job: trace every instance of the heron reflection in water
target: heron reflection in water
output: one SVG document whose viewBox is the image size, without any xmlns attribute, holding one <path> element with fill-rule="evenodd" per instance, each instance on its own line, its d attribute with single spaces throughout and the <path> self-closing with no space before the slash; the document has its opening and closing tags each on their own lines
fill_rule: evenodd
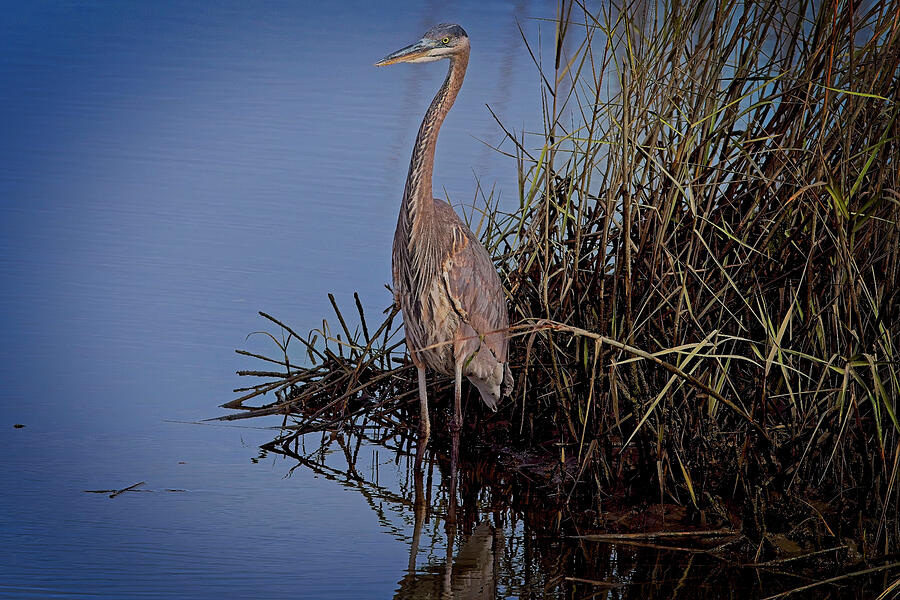
<svg viewBox="0 0 900 600">
<path fill-rule="evenodd" d="M 458 549 L 454 553 L 457 534 L 455 519 L 455 499 L 450 497 L 445 531 L 447 536 L 444 565 L 431 564 L 422 569 L 416 565 L 428 504 L 424 493 L 422 471 L 416 471 L 414 479 L 415 492 L 414 513 L 415 522 L 411 541 L 409 562 L 406 576 L 401 581 L 393 599 L 404 600 L 450 599 L 455 600 L 492 600 L 496 598 L 500 573 L 500 560 L 503 553 L 504 541 L 502 532 L 483 520 L 467 534 L 462 530 L 462 539 Z"/>
<path fill-rule="evenodd" d="M 488 253 L 474 234 L 447 203 L 433 197 L 432 178 L 436 142 L 441 125 L 456 98 L 465 76 L 470 50 L 469 37 L 459 24 L 440 24 L 427 31 L 421 40 L 383 58 L 375 65 L 384 66 L 400 62 L 421 63 L 450 59 L 448 74 L 426 113 L 416 137 L 393 242 L 392 274 L 395 303 L 402 310 L 407 346 L 417 371 L 421 415 L 416 467 L 421 469 L 423 455 L 430 433 L 425 367 L 455 378 L 453 418 L 451 424 L 453 439 L 451 460 L 455 464 L 458 453 L 458 435 L 461 428 L 461 387 L 463 374 L 477 387 L 484 402 L 495 411 L 501 395 L 510 395 L 512 379 L 507 360 L 508 313 L 502 284 Z"/>
</svg>

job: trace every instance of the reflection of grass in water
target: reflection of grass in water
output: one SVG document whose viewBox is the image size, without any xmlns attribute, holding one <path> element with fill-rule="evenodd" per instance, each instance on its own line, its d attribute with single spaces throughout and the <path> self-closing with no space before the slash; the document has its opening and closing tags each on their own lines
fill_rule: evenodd
<svg viewBox="0 0 900 600">
<path fill-rule="evenodd" d="M 633 4 L 589 14 L 566 4 L 550 48 L 530 48 L 543 62 L 544 126 L 542 135 L 513 139 L 519 172 L 521 211 L 505 216 L 487 198 L 484 214 L 472 217 L 504 278 L 515 323 L 512 363 L 518 380 L 515 399 L 490 423 L 492 435 L 542 455 L 553 493 L 586 506 L 661 504 L 682 507 L 686 524 L 733 525 L 751 542 L 756 562 L 837 545 L 845 561 L 900 551 L 898 515 L 900 356 L 900 169 L 898 163 L 900 31 L 894 2 L 873 0 L 858 6 L 765 0 L 751 4 Z M 304 345 L 308 368 L 296 369 L 285 358 L 267 359 L 288 369 L 225 406 L 237 409 L 259 391 L 275 391 L 279 401 L 246 413 L 305 412 L 297 431 L 337 427 L 363 415 L 403 429 L 414 417 L 405 408 L 416 399 L 412 371 L 391 361 L 400 341 L 390 318 L 372 334 L 361 312 L 353 333 L 336 307 L 337 321 L 302 339 L 284 326 L 280 346 L 295 338 Z"/>
<path fill-rule="evenodd" d="M 360 493 L 387 534 L 408 544 L 414 555 L 408 565 L 397 564 L 398 588 L 394 598 L 438 598 L 444 589 L 453 589 L 453 598 L 535 597 L 566 598 L 608 590 L 617 598 L 679 597 L 684 598 L 758 598 L 773 592 L 816 583 L 815 577 L 825 576 L 821 560 L 830 561 L 838 550 L 831 548 L 828 553 L 776 560 L 746 568 L 723 558 L 732 555 L 721 550 L 740 542 L 738 535 L 708 535 L 671 532 L 601 536 L 560 536 L 548 507 L 516 485 L 517 492 L 510 493 L 509 473 L 485 463 L 480 455 L 462 456 L 459 485 L 461 501 L 458 526 L 447 526 L 447 488 L 438 482 L 449 469 L 449 460 L 436 452 L 418 481 L 413 471 L 414 453 L 404 450 L 405 444 L 381 447 L 367 440 L 389 438 L 391 433 L 361 419 L 355 426 L 332 434 L 311 433 L 296 439 L 289 449 L 276 445 L 273 451 L 291 459 L 291 474 L 298 466 Z M 879 588 L 877 580 L 853 577 L 853 589 L 814 588 L 819 598 L 871 598 Z M 473 590 L 488 591 L 484 596 Z"/>
</svg>

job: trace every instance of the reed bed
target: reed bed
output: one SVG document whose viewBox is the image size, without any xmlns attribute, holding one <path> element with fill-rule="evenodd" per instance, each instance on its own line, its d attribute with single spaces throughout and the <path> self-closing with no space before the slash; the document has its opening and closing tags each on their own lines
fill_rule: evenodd
<svg viewBox="0 0 900 600">
<path fill-rule="evenodd" d="M 471 212 L 509 292 L 515 392 L 490 431 L 512 447 L 541 449 L 562 500 L 593 506 L 655 504 L 682 507 L 691 522 L 729 524 L 758 544 L 757 557 L 842 543 L 862 556 L 886 555 L 900 550 L 900 422 L 900 165 L 899 156 L 900 6 L 890 1 L 638 1 L 592 5 L 564 2 L 542 31 L 555 31 L 550 46 L 522 35 L 541 75 L 544 122 L 540 133 L 509 133 L 499 150 L 512 156 L 519 173 L 519 210 L 505 214 L 490 198 L 484 210 Z M 335 428 L 363 414 L 399 428 L 415 428 L 415 376 L 402 355 L 402 328 L 394 310 L 371 335 L 358 301 L 352 332 L 335 302 L 336 319 L 303 338 L 280 321 L 279 358 L 256 357 L 280 365 L 278 371 L 244 372 L 267 379 L 224 407 L 245 409 L 231 418 L 277 413 L 303 415 L 279 444 L 308 430 Z M 303 367 L 291 364 L 286 343 L 295 340 L 304 347 Z M 263 392 L 276 394 L 275 402 L 249 406 Z"/>
</svg>

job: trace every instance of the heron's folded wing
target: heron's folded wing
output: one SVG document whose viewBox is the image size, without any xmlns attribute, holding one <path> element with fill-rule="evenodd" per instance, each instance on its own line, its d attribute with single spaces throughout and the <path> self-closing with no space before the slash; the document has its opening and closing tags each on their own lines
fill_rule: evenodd
<svg viewBox="0 0 900 600">
<path fill-rule="evenodd" d="M 443 275 L 449 296 L 454 308 L 462 320 L 471 326 L 477 334 L 486 336 L 485 342 L 500 361 L 505 361 L 507 344 L 508 315 L 505 294 L 495 267 L 484 247 L 462 222 L 458 222 L 461 229 L 454 231 L 452 248 L 443 264 Z"/>
</svg>

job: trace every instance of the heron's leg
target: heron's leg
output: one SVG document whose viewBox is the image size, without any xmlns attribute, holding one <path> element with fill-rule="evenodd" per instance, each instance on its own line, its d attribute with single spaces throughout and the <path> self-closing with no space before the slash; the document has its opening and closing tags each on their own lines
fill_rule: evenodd
<svg viewBox="0 0 900 600">
<path fill-rule="evenodd" d="M 457 466 L 458 464 L 460 435 L 462 420 L 461 419 L 461 395 L 462 373 L 462 362 L 457 362 L 455 373 L 454 406 L 454 414 L 451 424 L 451 458 L 449 496 L 449 507 L 447 519 L 447 523 L 448 527 L 455 527 L 456 519 Z"/>
<path fill-rule="evenodd" d="M 460 432 L 462 426 L 461 405 L 462 366 L 461 362 L 457 361 L 455 369 L 454 403 L 454 414 L 451 423 L 451 431 Z"/>
<path fill-rule="evenodd" d="M 422 471 L 424 454 L 430 435 L 430 423 L 427 396 L 426 375 L 424 366 L 417 365 L 420 406 L 420 423 L 416 457 L 416 471 Z"/>
<path fill-rule="evenodd" d="M 427 396 L 426 373 L 424 366 L 417 369 L 418 373 L 418 384 L 420 404 L 420 437 L 426 445 L 430 435 L 430 422 Z"/>
</svg>

